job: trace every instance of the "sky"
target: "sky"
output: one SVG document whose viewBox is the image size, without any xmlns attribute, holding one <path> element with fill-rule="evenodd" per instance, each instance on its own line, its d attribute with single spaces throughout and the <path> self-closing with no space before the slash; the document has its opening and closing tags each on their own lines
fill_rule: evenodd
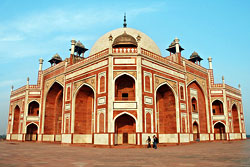
<svg viewBox="0 0 250 167">
<path fill-rule="evenodd" d="M 80 41 L 90 50 L 96 40 L 104 34 L 114 29 L 122 27 L 124 11 L 126 12 L 128 27 L 137 29 L 143 32 L 153 39 L 161 50 L 162 56 L 166 57 L 169 53 L 165 50 L 175 37 L 179 37 L 181 46 L 185 49 L 181 55 L 188 59 L 194 50 L 204 59 L 201 63 L 204 67 L 208 68 L 207 58 L 212 56 L 215 82 L 220 84 L 222 76 L 225 76 L 225 83 L 237 88 L 240 83 L 242 90 L 243 105 L 247 134 L 250 134 L 250 55 L 248 52 L 250 35 L 250 1 L 246 0 L 237 1 L 235 0 L 212 0 L 208 1 L 194 0 L 167 0 L 163 1 L 155 0 L 148 0 L 138 1 L 134 0 L 118 1 L 87 1 L 45 0 L 41 1 L 27 0 L 1 0 L 0 7 L 0 134 L 6 134 L 9 106 L 11 85 L 14 85 L 14 89 L 18 88 L 26 84 L 27 77 L 30 77 L 30 84 L 35 84 L 36 82 L 39 64 L 38 59 L 43 57 L 44 61 L 43 69 L 47 68 L 51 65 L 47 62 L 53 55 L 57 53 L 64 59 L 69 57 L 70 40 L 73 38 Z M 85 55 L 89 55 L 89 50 Z"/>
</svg>

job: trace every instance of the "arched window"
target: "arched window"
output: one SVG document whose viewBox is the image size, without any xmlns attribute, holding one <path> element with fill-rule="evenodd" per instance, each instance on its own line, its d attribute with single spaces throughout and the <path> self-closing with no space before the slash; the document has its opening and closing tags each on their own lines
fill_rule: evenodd
<svg viewBox="0 0 250 167">
<path fill-rule="evenodd" d="M 120 77 L 116 79 L 115 84 L 115 100 L 135 100 L 135 82 L 133 78 L 127 75 L 124 75 L 120 76 Z"/>
<path fill-rule="evenodd" d="M 192 101 L 192 112 L 198 112 L 197 105 L 197 101 L 193 96 Z"/>
<path fill-rule="evenodd" d="M 221 101 L 217 100 L 215 100 L 212 104 L 213 114 L 216 115 L 223 115 L 224 114 L 223 107 L 223 103 Z"/>
<path fill-rule="evenodd" d="M 39 103 L 35 101 L 31 101 L 33 102 L 29 103 L 28 112 L 28 116 L 38 116 L 39 114 Z"/>
</svg>

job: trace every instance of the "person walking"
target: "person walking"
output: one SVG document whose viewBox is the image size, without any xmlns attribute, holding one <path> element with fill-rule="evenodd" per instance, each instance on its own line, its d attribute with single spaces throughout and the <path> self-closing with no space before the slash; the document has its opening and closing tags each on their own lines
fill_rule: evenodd
<svg viewBox="0 0 250 167">
<path fill-rule="evenodd" d="M 157 149 L 158 139 L 154 134 L 153 139 L 153 148 Z"/>
<path fill-rule="evenodd" d="M 148 138 L 146 141 L 148 143 L 147 148 L 151 148 L 151 139 L 149 135 Z"/>
</svg>

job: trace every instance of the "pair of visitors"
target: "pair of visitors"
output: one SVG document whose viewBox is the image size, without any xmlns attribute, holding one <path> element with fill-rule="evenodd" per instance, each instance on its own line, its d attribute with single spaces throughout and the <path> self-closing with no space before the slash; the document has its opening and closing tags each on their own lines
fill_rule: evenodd
<svg viewBox="0 0 250 167">
<path fill-rule="evenodd" d="M 153 148 L 157 149 L 158 139 L 154 134 L 153 139 Z M 151 139 L 149 135 L 148 138 L 146 142 L 148 143 L 147 148 L 151 148 Z"/>
</svg>

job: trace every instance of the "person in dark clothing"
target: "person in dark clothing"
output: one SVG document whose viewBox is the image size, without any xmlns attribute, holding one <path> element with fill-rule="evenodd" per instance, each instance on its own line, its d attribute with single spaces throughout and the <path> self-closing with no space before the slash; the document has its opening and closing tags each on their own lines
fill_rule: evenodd
<svg viewBox="0 0 250 167">
<path fill-rule="evenodd" d="M 147 148 L 151 148 L 151 139 L 149 135 L 148 138 L 146 141 L 148 143 Z"/>
<path fill-rule="evenodd" d="M 158 139 L 154 134 L 153 139 L 153 148 L 157 149 Z"/>
</svg>

